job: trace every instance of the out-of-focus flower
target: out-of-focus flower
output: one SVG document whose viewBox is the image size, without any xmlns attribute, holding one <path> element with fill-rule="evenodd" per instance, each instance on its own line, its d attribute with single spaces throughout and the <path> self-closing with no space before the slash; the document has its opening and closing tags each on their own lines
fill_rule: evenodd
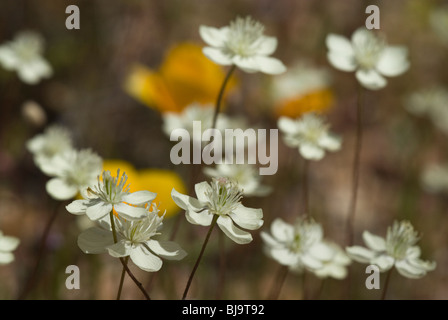
<svg viewBox="0 0 448 320">
<path fill-rule="evenodd" d="M 43 133 L 37 135 L 27 141 L 26 146 L 29 151 L 33 154 L 33 158 L 36 165 L 40 168 L 50 162 L 52 158 L 58 154 L 61 154 L 68 150 L 73 150 L 73 145 L 70 132 L 67 128 L 57 125 L 51 125 L 45 129 Z"/>
<path fill-rule="evenodd" d="M 230 239 L 239 244 L 245 244 L 250 243 L 253 239 L 251 234 L 244 230 L 255 230 L 259 228 L 263 225 L 263 213 L 261 209 L 247 208 L 241 204 L 242 192 L 237 183 L 225 178 L 213 179 L 211 183 L 203 182 L 195 184 L 195 191 L 198 198 L 194 198 L 187 195 L 181 194 L 174 189 L 172 191 L 172 197 L 178 206 L 185 210 L 187 219 L 190 223 L 198 225 L 207 226 L 211 225 L 214 215 L 218 216 L 216 222 L 220 228 Z"/>
<path fill-rule="evenodd" d="M 447 32 L 448 28 L 448 6 L 444 6 L 446 7 L 437 7 L 433 9 L 430 13 L 429 20 L 430 25 L 435 35 L 439 38 L 441 42 L 448 46 L 448 36 Z"/>
<path fill-rule="evenodd" d="M 28 100 L 23 103 L 21 109 L 22 115 L 24 119 L 35 127 L 39 128 L 45 125 L 47 121 L 47 116 L 44 110 L 38 103 L 34 101 Z"/>
<path fill-rule="evenodd" d="M 82 200 L 75 200 L 66 207 L 67 211 L 76 215 L 86 214 L 91 220 L 96 221 L 105 217 L 113 211 L 121 218 L 128 220 L 137 220 L 145 217 L 147 213 L 146 208 L 155 199 L 156 194 L 146 190 L 137 191 L 131 193 L 127 184 L 127 177 L 124 172 L 120 177 L 120 172 L 118 169 L 116 177 L 111 176 L 110 171 L 103 171 L 101 180 L 98 176 L 98 184 L 81 191 Z"/>
<path fill-rule="evenodd" d="M 176 243 L 171 241 L 156 240 L 155 237 L 161 234 L 160 229 L 163 223 L 163 216 L 158 215 L 158 209 L 153 207 L 153 209 L 147 211 L 147 215 L 139 220 L 128 221 L 124 219 L 113 217 L 116 229 L 117 241 L 115 244 L 113 238 L 112 229 L 107 219 L 100 222 L 102 227 L 93 227 L 86 230 L 81 233 L 78 238 L 78 245 L 83 252 L 89 254 L 98 254 L 107 252 L 114 257 L 124 257 L 129 256 L 132 261 L 141 269 L 148 272 L 157 272 L 162 266 L 162 258 L 170 260 L 181 260 L 186 256 L 186 252 Z"/>
<path fill-rule="evenodd" d="M 165 218 L 168 218 L 177 214 L 180 210 L 171 197 L 171 190 L 174 188 L 182 193 L 186 192 L 186 186 L 181 176 L 174 171 L 165 169 L 151 168 L 136 169 L 132 164 L 126 161 L 117 159 L 107 159 L 103 161 L 103 170 L 114 172 L 121 168 L 127 174 L 129 183 L 129 192 L 133 192 L 143 190 L 151 190 L 158 195 L 155 201 L 162 212 L 165 212 Z"/>
<path fill-rule="evenodd" d="M 262 231 L 261 236 L 265 245 L 264 249 L 267 255 L 282 265 L 287 266 L 291 271 L 300 273 L 306 270 L 313 272 L 319 277 L 332 277 L 338 279 L 342 279 L 346 277 L 347 272 L 346 267 L 350 264 L 350 260 L 344 252 L 337 244 L 324 240 L 322 226 L 311 219 L 305 218 L 300 218 L 293 224 L 286 223 L 281 218 L 276 218 L 271 225 L 271 234 Z"/>
<path fill-rule="evenodd" d="M 204 54 L 210 59 L 216 63 L 222 65 L 235 65 L 244 71 L 250 73 L 257 72 L 261 72 L 269 74 L 279 74 L 285 72 L 286 68 L 282 62 L 276 58 L 268 57 L 277 49 L 277 38 L 264 35 L 264 27 L 259 21 L 255 21 L 250 17 L 242 18 L 238 17 L 227 26 L 220 28 L 209 27 L 201 25 L 199 31 L 202 38 L 209 46 L 203 49 Z"/>
<path fill-rule="evenodd" d="M 434 86 L 432 87 L 424 88 L 407 95 L 404 100 L 404 107 L 411 113 L 418 116 L 427 116 L 434 124 L 438 129 L 448 134 L 448 91 L 446 88 L 439 86 Z"/>
<path fill-rule="evenodd" d="M 288 68 L 288 72 L 272 78 L 271 87 L 271 94 L 274 106 L 273 111 L 276 117 L 284 116 L 292 118 L 298 117 L 306 113 L 312 112 L 317 113 L 325 113 L 330 109 L 334 100 L 334 96 L 330 86 L 331 82 L 328 70 L 311 66 L 309 63 L 300 62 L 292 67 Z"/>
<path fill-rule="evenodd" d="M 385 239 L 376 235 L 374 235 L 367 231 L 363 231 L 363 239 L 368 248 L 357 246 L 347 247 L 346 251 L 351 258 L 361 263 L 365 263 L 377 265 L 381 272 L 387 271 L 395 266 L 398 272 L 402 275 L 408 278 L 420 278 L 426 275 L 427 272 L 434 270 L 436 266 L 436 262 L 424 261 L 420 259 L 421 251 L 419 247 L 415 245 L 419 239 L 418 233 L 414 229 L 412 225 L 409 221 L 394 221 L 393 225 L 387 229 L 387 235 Z"/>
<path fill-rule="evenodd" d="M 17 247 L 21 241 L 17 238 L 12 236 L 8 236 L 4 235 L 2 231 L 0 229 L 0 265 L 5 265 L 10 263 L 14 261 L 15 258 L 13 252 Z"/>
<path fill-rule="evenodd" d="M 71 149 L 59 154 L 55 155 L 49 162 L 42 164 L 41 168 L 44 173 L 52 177 L 46 184 L 46 190 L 54 199 L 61 200 L 67 200 L 73 198 L 82 190 L 94 184 L 102 171 L 102 158 L 98 155 L 89 149 L 77 150 Z"/>
<path fill-rule="evenodd" d="M 356 71 L 356 78 L 366 89 L 377 90 L 383 88 L 387 85 L 387 81 L 385 77 L 391 77 L 400 75 L 409 69 L 409 62 L 407 58 L 408 54 L 407 48 L 403 46 L 390 46 L 382 39 L 376 36 L 373 32 L 363 27 L 356 30 L 351 37 L 351 41 L 343 36 L 333 34 L 329 34 L 326 39 L 328 51 L 327 57 L 330 63 L 336 68 L 343 71 L 350 72 Z"/>
<path fill-rule="evenodd" d="M 254 165 L 248 164 L 229 164 L 224 163 L 218 164 L 213 168 L 209 167 L 204 168 L 203 172 L 209 177 L 214 178 L 224 177 L 237 182 L 245 197 L 246 196 L 265 196 L 271 192 L 272 188 L 261 183 L 261 177 L 258 172 L 258 169 Z"/>
<path fill-rule="evenodd" d="M 341 138 L 329 132 L 329 125 L 325 123 L 322 117 L 313 113 L 308 113 L 297 119 L 293 119 L 286 117 L 280 117 L 278 121 L 278 128 L 282 131 L 285 144 L 293 148 L 298 148 L 300 153 L 305 159 L 312 160 L 319 160 L 323 158 L 325 154 L 325 150 L 334 151 L 339 150 L 341 146 Z"/>
<path fill-rule="evenodd" d="M 216 98 L 225 75 L 222 69 L 204 56 L 201 47 L 192 43 L 181 43 L 170 50 L 160 67 L 157 71 L 149 69 L 141 65 L 134 66 L 130 71 L 125 82 L 125 89 L 127 93 L 144 104 L 157 110 L 162 113 L 169 112 L 180 112 L 188 105 L 192 103 L 199 103 L 205 105 L 215 102 Z M 236 80 L 233 76 L 229 82 L 227 88 L 231 90 L 236 85 Z"/>
<path fill-rule="evenodd" d="M 446 165 L 433 164 L 426 167 L 423 172 L 421 178 L 422 184 L 426 191 L 433 193 L 437 193 L 441 192 L 444 193 L 448 193 L 448 166 Z"/>
<path fill-rule="evenodd" d="M 13 40 L 0 46 L 0 63 L 6 70 L 16 71 L 19 77 L 24 83 L 32 85 L 38 83 L 44 78 L 49 78 L 53 73 L 51 65 L 42 57 L 44 46 L 44 40 L 41 35 L 33 31 L 22 31 L 15 36 Z"/>
</svg>

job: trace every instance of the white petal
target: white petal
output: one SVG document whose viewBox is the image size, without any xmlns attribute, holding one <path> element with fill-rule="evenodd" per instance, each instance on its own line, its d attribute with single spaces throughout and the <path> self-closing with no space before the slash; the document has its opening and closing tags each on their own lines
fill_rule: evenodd
<svg viewBox="0 0 448 320">
<path fill-rule="evenodd" d="M 350 40 L 343 36 L 334 34 L 329 34 L 326 38 L 326 44 L 329 51 L 332 52 L 336 53 L 339 55 L 347 57 L 354 58 L 354 52 L 351 41 Z"/>
<path fill-rule="evenodd" d="M 16 249 L 20 242 L 20 241 L 18 238 L 10 236 L 1 236 L 0 234 L 0 251 L 3 252 L 12 251 Z"/>
<path fill-rule="evenodd" d="M 376 71 L 372 69 L 368 70 L 361 69 L 356 72 L 356 77 L 359 82 L 366 88 L 372 90 L 377 90 L 383 88 L 387 85 L 387 80 Z"/>
<path fill-rule="evenodd" d="M 270 55 L 276 50 L 278 41 L 276 37 L 264 36 L 258 41 L 260 41 L 259 46 L 257 52 L 257 54 L 262 55 L 266 55 L 264 56 Z"/>
<path fill-rule="evenodd" d="M 244 229 L 253 230 L 259 229 L 263 224 L 263 213 L 262 209 L 248 208 L 241 204 L 229 215 L 236 224 Z"/>
<path fill-rule="evenodd" d="M 278 128 L 283 132 L 285 133 L 292 134 L 296 134 L 297 132 L 297 127 L 296 123 L 298 123 L 293 119 L 285 116 L 281 116 L 278 120 L 277 123 Z"/>
<path fill-rule="evenodd" d="M 354 57 L 338 54 L 340 53 L 332 52 L 328 52 L 327 54 L 327 58 L 332 66 L 339 70 L 347 72 L 351 72 L 355 71 L 357 67 L 357 63 Z"/>
<path fill-rule="evenodd" d="M 294 238 L 294 228 L 292 225 L 285 222 L 281 219 L 277 218 L 272 222 L 271 227 L 271 232 L 273 236 L 273 237 L 282 242 L 289 242 L 293 240 Z"/>
<path fill-rule="evenodd" d="M 151 202 L 156 198 L 157 194 L 152 192 L 143 190 L 144 191 L 138 191 L 125 195 L 122 197 L 122 201 L 129 203 L 133 205 L 140 205 Z"/>
<path fill-rule="evenodd" d="M 206 195 L 211 189 L 210 185 L 206 182 L 202 182 L 195 184 L 195 192 L 198 199 L 201 203 L 207 203 L 209 200 L 207 195 Z"/>
<path fill-rule="evenodd" d="M 125 203 L 119 203 L 114 205 L 114 208 L 117 213 L 121 216 L 128 220 L 137 220 L 145 217 L 148 213 L 146 209 L 142 207 L 136 207 L 129 205 Z"/>
<path fill-rule="evenodd" d="M 227 32 L 225 31 L 228 29 L 220 29 L 212 27 L 201 25 L 199 28 L 199 33 L 202 39 L 209 45 L 213 47 L 220 47 L 224 46 Z"/>
<path fill-rule="evenodd" d="M 384 49 L 380 57 L 376 66 L 377 70 L 382 74 L 386 76 L 397 76 L 403 73 L 409 69 L 409 62 L 407 58 L 408 52 L 407 48 L 398 46 L 391 46 Z"/>
<path fill-rule="evenodd" d="M 278 248 L 272 248 L 268 253 L 269 257 L 270 256 L 282 265 L 291 266 L 296 265 L 300 260 L 299 255 L 286 248 L 282 248 L 276 249 Z"/>
<path fill-rule="evenodd" d="M 204 210 L 199 212 L 196 212 L 192 210 L 187 210 L 185 214 L 186 214 L 186 218 L 188 222 L 196 225 L 209 226 L 211 223 L 213 218 L 213 214 L 211 214 L 208 210 Z"/>
<path fill-rule="evenodd" d="M 92 227 L 79 234 L 77 242 L 79 247 L 84 253 L 93 254 L 98 254 L 106 252 L 106 248 L 114 243 L 112 232 L 101 228 L 96 227 Z"/>
<path fill-rule="evenodd" d="M 18 67 L 19 63 L 16 53 L 9 46 L 5 45 L 1 47 L 0 48 L 0 62 L 1 66 L 7 70 L 13 70 Z"/>
<path fill-rule="evenodd" d="M 319 140 L 319 144 L 321 147 L 331 151 L 336 151 L 340 149 L 341 145 L 341 138 L 337 136 L 330 134 L 324 134 Z"/>
<path fill-rule="evenodd" d="M 201 203 L 196 199 L 187 195 L 182 194 L 178 192 L 173 188 L 171 195 L 174 202 L 181 208 L 188 211 L 201 211 L 203 207 Z"/>
<path fill-rule="evenodd" d="M 75 197 L 78 192 L 78 188 L 76 186 L 67 184 L 65 180 L 58 178 L 53 178 L 46 183 L 46 190 L 54 199 L 59 200 L 67 200 L 72 198 Z"/>
<path fill-rule="evenodd" d="M 387 255 L 380 255 L 380 256 L 373 258 L 370 262 L 370 263 L 378 266 L 381 272 L 383 272 L 389 270 L 394 265 L 395 259 Z"/>
<path fill-rule="evenodd" d="M 162 260 L 158 257 L 150 252 L 142 246 L 140 245 L 130 251 L 130 257 L 133 262 L 141 269 L 145 271 L 152 272 L 159 271 L 162 266 Z"/>
<path fill-rule="evenodd" d="M 130 255 L 132 249 L 131 245 L 125 240 L 123 239 L 115 243 L 110 245 L 106 248 L 108 252 L 111 256 L 119 258 L 121 257 L 125 257 Z"/>
<path fill-rule="evenodd" d="M 258 69 L 262 72 L 267 74 L 274 75 L 280 74 L 285 72 L 286 70 L 286 66 L 278 59 L 270 57 L 262 56 L 256 56 L 254 59 L 258 65 Z"/>
<path fill-rule="evenodd" d="M 364 241 L 368 248 L 375 251 L 379 252 L 387 250 L 386 249 L 386 243 L 384 239 L 384 238 L 377 236 L 373 234 L 368 231 L 364 231 L 362 235 Z"/>
<path fill-rule="evenodd" d="M 77 215 L 81 215 L 86 213 L 87 205 L 90 202 L 87 200 L 75 200 L 66 206 L 66 210 L 71 213 Z"/>
<path fill-rule="evenodd" d="M 302 143 L 299 148 L 299 151 L 302 156 L 306 159 L 311 160 L 316 160 L 314 161 L 320 160 L 324 157 L 325 153 L 325 151 L 321 148 L 315 145 L 308 143 Z"/>
<path fill-rule="evenodd" d="M 0 252 L 0 265 L 8 264 L 12 262 L 15 258 L 14 254 L 7 252 L 8 253 Z"/>
<path fill-rule="evenodd" d="M 223 53 L 223 51 L 219 49 L 211 47 L 204 47 L 202 50 L 205 56 L 216 63 L 222 65 L 230 65 L 232 64 L 232 60 L 229 55 Z"/>
<path fill-rule="evenodd" d="M 361 263 L 370 263 L 371 260 L 375 258 L 375 253 L 372 251 L 366 248 L 359 246 L 351 246 L 353 247 L 348 247 L 347 246 L 346 251 L 350 258 Z"/>
<path fill-rule="evenodd" d="M 317 259 L 311 255 L 307 254 L 306 253 L 303 257 L 302 255 L 302 261 L 304 265 L 308 268 L 312 270 L 318 269 L 323 267 L 323 263 L 318 259 Z"/>
<path fill-rule="evenodd" d="M 162 241 L 150 240 L 145 242 L 149 249 L 159 256 L 166 259 L 171 260 L 180 260 L 184 258 L 187 254 L 176 242 L 170 241 Z"/>
<path fill-rule="evenodd" d="M 277 248 L 282 247 L 282 244 L 280 243 L 269 234 L 269 233 L 263 231 L 259 234 L 266 245 L 267 246 L 271 248 Z"/>
<path fill-rule="evenodd" d="M 309 255 L 321 261 L 330 261 L 335 256 L 336 252 L 328 245 L 322 242 L 321 242 L 314 244 L 309 250 Z"/>
<path fill-rule="evenodd" d="M 413 279 L 417 279 L 422 277 L 426 275 L 426 270 L 415 266 L 410 264 L 405 260 L 400 260 L 402 261 L 398 261 L 395 265 L 398 272 L 405 277 Z"/>
<path fill-rule="evenodd" d="M 230 217 L 226 216 L 221 216 L 217 219 L 217 223 L 220 228 L 230 239 L 239 244 L 246 244 L 251 242 L 252 238 L 251 234 L 238 228 L 234 226 L 233 222 Z"/>
<path fill-rule="evenodd" d="M 248 73 L 252 73 L 259 72 L 260 70 L 260 66 L 256 59 L 253 57 L 242 57 L 237 55 L 232 58 L 232 62 L 237 66 L 244 71 Z"/>
<path fill-rule="evenodd" d="M 112 205 L 100 201 L 95 204 L 87 207 L 86 212 L 87 216 L 92 220 L 98 220 L 110 213 L 112 210 Z"/>
</svg>

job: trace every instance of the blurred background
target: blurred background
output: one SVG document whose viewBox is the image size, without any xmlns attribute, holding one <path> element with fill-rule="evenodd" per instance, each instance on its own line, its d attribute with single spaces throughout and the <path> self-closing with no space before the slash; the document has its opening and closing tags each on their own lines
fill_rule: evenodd
<svg viewBox="0 0 448 320">
<path fill-rule="evenodd" d="M 145 92 L 145 75 L 165 82 L 169 94 L 176 95 L 180 85 L 191 82 L 200 85 L 202 72 L 195 73 L 194 65 L 179 63 L 172 49 L 186 43 L 200 47 L 205 46 L 198 33 L 199 25 L 219 27 L 227 25 L 238 16 L 251 16 L 265 25 L 265 35 L 278 37 L 278 47 L 273 56 L 283 61 L 289 71 L 300 65 L 298 74 L 290 72 L 297 95 L 282 97 L 277 88 L 282 77 L 236 71 L 234 84 L 225 97 L 227 114 L 244 117 L 250 126 L 275 129 L 278 115 L 299 116 L 310 104 L 303 105 L 303 97 L 313 101 L 313 108 L 325 114 L 333 132 L 343 137 L 342 149 L 310 164 L 309 171 L 310 208 L 316 220 L 324 226 L 325 237 L 344 245 L 346 216 L 349 205 L 356 119 L 357 84 L 353 74 L 337 71 L 327 63 L 325 38 L 329 32 L 349 36 L 367 19 L 366 7 L 374 3 L 380 8 L 381 30 L 389 43 L 408 46 L 411 68 L 404 75 L 390 79 L 387 87 L 379 91 L 366 91 L 361 172 L 357 210 L 355 244 L 363 245 L 361 234 L 364 229 L 383 237 L 394 219 L 409 219 L 421 235 L 422 258 L 437 261 L 437 269 L 420 280 L 409 280 L 394 272 L 388 291 L 388 299 L 447 299 L 448 261 L 448 197 L 444 188 L 448 183 L 440 171 L 438 188 L 422 178 L 431 165 L 448 164 L 447 132 L 428 116 L 409 111 L 407 104 L 412 95 L 433 87 L 448 89 L 448 24 L 447 1 L 409 0 L 382 1 L 278 0 L 187 0 L 126 0 L 100 1 L 16 0 L 0 2 L 0 45 L 9 41 L 21 30 L 36 30 L 45 40 L 43 55 L 53 68 L 53 75 L 33 85 L 23 83 L 14 72 L 0 68 L 0 231 L 20 239 L 14 262 L 0 267 L 0 299 L 16 299 L 24 289 L 38 254 L 42 233 L 54 209 L 59 211 L 49 235 L 37 278 L 26 299 L 115 299 L 121 272 L 121 263 L 107 255 L 85 255 L 75 243 L 81 227 L 78 220 L 65 210 L 65 205 L 50 198 L 45 190 L 46 176 L 37 168 L 25 143 L 53 123 L 63 125 L 72 132 L 75 147 L 90 148 L 105 159 L 120 159 L 137 169 L 169 170 L 179 176 L 189 189 L 192 165 L 172 165 L 169 157 L 172 144 L 162 129 L 164 112 L 183 109 L 184 105 L 166 106 L 166 99 Z M 219 272 L 219 235 L 215 229 L 189 295 L 196 299 L 267 299 L 280 265 L 264 255 L 259 230 L 253 232 L 254 242 L 240 247 L 226 238 L 224 282 Z M 168 234 L 177 229 L 175 240 L 189 253 L 181 262 L 166 261 L 161 270 L 153 276 L 131 265 L 134 274 L 147 287 L 152 299 L 179 299 L 202 244 L 207 228 L 189 224 L 180 209 L 165 219 L 164 228 Z M 303 210 L 301 179 L 303 161 L 298 152 L 285 146 L 279 134 L 279 168 L 276 175 L 263 177 L 263 183 L 274 190 L 266 197 L 247 197 L 242 201 L 247 207 L 263 208 L 265 223 L 261 230 L 269 231 L 270 224 L 277 216 L 291 223 Z M 347 299 L 345 281 L 327 279 L 322 293 L 317 295 L 322 281 L 308 273 L 304 276 L 289 274 L 278 299 L 303 299 L 305 280 L 307 296 L 322 299 Z M 382 290 L 366 290 L 365 285 L 365 265 L 354 262 L 351 267 L 352 281 L 349 299 L 379 299 Z M 67 265 L 79 265 L 82 285 L 79 290 L 67 290 L 65 285 Z M 78 5 L 80 12 L 80 30 L 67 30 L 65 8 L 70 4 Z M 122 299 L 140 299 L 144 298 L 131 280 L 126 278 Z M 170 86 L 170 78 L 187 65 L 194 69 L 182 73 L 180 84 Z M 227 70 L 220 67 L 209 75 L 219 86 Z M 136 65 L 140 66 L 140 74 L 132 74 Z M 316 87 L 307 87 L 316 76 Z M 439 116 L 438 124 L 448 120 Z M 168 67 L 170 56 L 175 62 Z M 424 105 L 432 103 L 422 98 Z"/>
</svg>

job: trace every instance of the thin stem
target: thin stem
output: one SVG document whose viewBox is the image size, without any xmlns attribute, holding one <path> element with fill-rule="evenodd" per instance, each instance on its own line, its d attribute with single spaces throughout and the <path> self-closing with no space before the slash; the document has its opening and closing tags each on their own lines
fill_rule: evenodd
<svg viewBox="0 0 448 320">
<path fill-rule="evenodd" d="M 289 270 L 287 266 L 281 266 L 278 270 L 268 298 L 270 300 L 277 300 L 279 296 L 284 283 Z"/>
<path fill-rule="evenodd" d="M 393 269 L 392 267 L 388 272 L 387 272 L 384 286 L 381 298 L 381 300 L 385 300 L 386 295 L 388 288 L 391 276 Z"/>
<path fill-rule="evenodd" d="M 52 215 L 49 218 L 45 226 L 43 234 L 41 238 L 38 254 L 33 271 L 32 272 L 22 293 L 19 295 L 18 300 L 23 300 L 29 293 L 35 283 L 38 272 L 39 267 L 45 253 L 46 245 L 47 240 L 52 226 L 54 222 L 59 211 L 59 207 L 61 203 L 58 200 L 55 204 Z"/>
<path fill-rule="evenodd" d="M 214 215 L 212 221 L 205 239 L 199 255 L 191 273 L 186 286 L 185 290 L 183 294 L 182 300 L 185 300 L 189 290 L 192 281 L 195 273 L 198 267 L 208 242 L 213 229 L 219 216 L 218 215 Z"/>
<path fill-rule="evenodd" d="M 356 207 L 358 190 L 359 183 L 360 169 L 360 158 L 362 146 L 363 124 L 363 100 L 364 90 L 360 85 L 359 87 L 357 105 L 357 126 L 356 131 L 355 150 L 353 167 L 352 182 L 352 194 L 347 221 L 348 246 L 352 246 L 354 242 L 354 227 L 356 211 Z"/>
<path fill-rule="evenodd" d="M 216 127 L 217 119 L 219 112 L 220 114 L 220 109 L 221 103 L 224 93 L 227 83 L 236 67 L 236 65 L 232 65 L 228 72 L 220 89 L 217 99 L 215 107 L 215 110 L 213 118 L 212 127 L 210 128 L 215 129 Z"/>
<path fill-rule="evenodd" d="M 121 263 L 123 267 L 134 282 L 141 291 L 147 300 L 151 300 L 148 294 L 141 283 L 138 281 L 128 267 L 127 264 L 123 258 L 118 258 Z M 114 243 L 117 243 L 117 238 L 114 220 L 114 215 L 112 210 L 109 215 L 110 216 L 110 220 L 112 231 L 112 232 Z"/>
<path fill-rule="evenodd" d="M 125 276 L 126 272 L 125 268 L 123 266 L 123 268 L 120 281 L 119 289 L 117 295 L 117 299 L 115 300 L 120 300 L 120 298 L 124 281 Z M 129 258 L 129 256 L 125 257 L 125 264 L 127 265 Z"/>
<path fill-rule="evenodd" d="M 308 176 L 309 160 L 305 159 L 304 158 L 302 177 L 303 200 L 304 206 L 304 212 L 302 212 L 306 215 L 309 215 L 309 187 Z"/>
</svg>

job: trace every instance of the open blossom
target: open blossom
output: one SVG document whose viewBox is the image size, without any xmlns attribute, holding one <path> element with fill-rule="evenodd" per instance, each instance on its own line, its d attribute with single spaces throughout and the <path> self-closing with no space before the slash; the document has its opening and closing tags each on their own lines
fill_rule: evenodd
<svg viewBox="0 0 448 320">
<path fill-rule="evenodd" d="M 409 69 L 409 62 L 407 58 L 408 52 L 407 48 L 403 46 L 390 46 L 382 39 L 376 36 L 373 31 L 368 30 L 365 28 L 359 28 L 352 34 L 351 41 L 345 37 L 334 34 L 329 34 L 326 39 L 326 43 L 329 50 L 327 56 L 330 63 L 336 68 L 343 71 L 352 72 L 356 71 L 356 78 L 365 88 L 373 90 L 381 89 L 387 85 L 387 81 L 385 77 L 391 77 L 400 75 Z"/>
<path fill-rule="evenodd" d="M 158 209 L 153 207 L 153 210 L 147 210 L 146 216 L 138 220 L 129 221 L 121 218 L 113 217 L 116 230 L 117 242 L 114 242 L 110 221 L 106 218 L 101 221 L 101 227 L 92 227 L 82 232 L 78 238 L 78 245 L 83 252 L 89 254 L 98 254 L 107 252 L 114 257 L 129 257 L 139 268 L 145 271 L 152 272 L 159 271 L 163 263 L 161 258 L 169 260 L 181 260 L 186 256 L 186 252 L 176 243 L 171 241 L 157 240 L 153 238 L 159 236 L 164 217 L 158 215 Z"/>
<path fill-rule="evenodd" d="M 31 84 L 36 84 L 43 78 L 49 78 L 52 74 L 52 68 L 48 62 L 42 57 L 44 46 L 44 40 L 40 35 L 32 31 L 22 31 L 15 36 L 14 40 L 0 46 L 0 64 L 7 70 L 17 71 L 18 76 L 24 83 Z"/>
<path fill-rule="evenodd" d="M 5 236 L 1 230 L 0 231 L 0 265 L 10 264 L 13 260 L 14 262 L 14 256 L 13 252 L 17 247 L 21 241 L 17 238 L 12 236 Z"/>
<path fill-rule="evenodd" d="M 322 226 L 311 219 L 300 218 L 293 224 L 286 223 L 281 218 L 276 218 L 271 225 L 271 234 L 265 232 L 261 232 L 261 236 L 265 244 L 264 248 L 267 255 L 282 265 L 287 266 L 292 272 L 302 272 L 306 270 L 313 272 L 319 277 L 332 277 L 338 279 L 343 279 L 347 274 L 346 266 L 350 264 L 350 260 L 343 250 L 335 243 L 324 240 Z"/>
<path fill-rule="evenodd" d="M 246 72 L 261 72 L 269 74 L 279 74 L 285 72 L 286 68 L 282 62 L 275 58 L 269 57 L 275 50 L 277 46 L 277 38 L 264 35 L 264 26 L 259 22 L 255 21 L 250 17 L 242 18 L 238 17 L 227 26 L 221 28 L 217 28 L 205 26 L 200 26 L 199 32 L 202 38 L 209 46 L 203 49 L 204 54 L 210 59 L 216 63 L 222 65 L 235 65 Z"/>
<path fill-rule="evenodd" d="M 42 164 L 42 171 L 53 178 L 48 181 L 46 185 L 47 192 L 54 198 L 58 200 L 66 200 L 74 197 L 82 190 L 94 184 L 102 171 L 102 158 L 89 149 L 79 150 L 74 150 L 72 149 L 56 155 L 51 160 L 44 164 Z"/>
<path fill-rule="evenodd" d="M 114 210 L 120 218 L 128 220 L 137 220 L 146 216 L 147 212 L 146 208 L 155 198 L 157 194 L 145 190 L 129 193 L 129 185 L 127 185 L 127 177 L 125 172 L 120 176 L 120 171 L 117 169 L 117 177 L 112 177 L 110 171 L 103 171 L 101 181 L 99 177 L 97 184 L 80 191 L 84 199 L 74 201 L 70 204 L 66 206 L 67 211 L 76 215 L 86 214 L 91 220 L 96 221 L 105 217 Z"/>
<path fill-rule="evenodd" d="M 394 221 L 393 225 L 387 229 L 387 235 L 385 239 L 379 236 L 374 235 L 367 231 L 363 231 L 363 239 L 367 247 L 355 246 L 346 248 L 348 255 L 353 259 L 359 262 L 377 265 L 382 273 L 395 266 L 398 272 L 402 275 L 408 278 L 420 278 L 426 275 L 427 272 L 435 269 L 436 265 L 435 261 L 424 261 L 420 259 L 421 249 L 415 244 L 419 241 L 419 236 L 409 221 Z"/>
<path fill-rule="evenodd" d="M 61 154 L 68 150 L 73 150 L 73 143 L 71 138 L 71 134 L 67 128 L 57 125 L 51 125 L 45 129 L 43 133 L 38 134 L 26 142 L 26 146 L 28 150 L 32 153 L 35 164 L 41 169 L 47 165 L 56 155 Z"/>
<path fill-rule="evenodd" d="M 312 160 L 319 160 L 323 158 L 326 150 L 331 151 L 336 151 L 340 149 L 341 145 L 341 138 L 329 132 L 329 125 L 325 123 L 322 117 L 313 113 L 308 113 L 297 119 L 293 119 L 286 117 L 280 117 L 278 121 L 278 126 L 283 134 L 283 139 L 286 145 L 293 148 L 297 147 L 300 153 L 305 159 Z"/>
<path fill-rule="evenodd" d="M 263 213 L 261 209 L 248 208 L 241 204 L 243 194 L 237 183 L 227 178 L 221 178 L 217 179 L 213 179 L 211 183 L 205 182 L 195 184 L 195 191 L 198 198 L 194 198 L 187 195 L 181 194 L 174 189 L 172 191 L 172 197 L 178 206 L 186 211 L 186 217 L 189 222 L 193 224 L 205 226 L 210 226 L 215 215 L 217 216 L 216 222 L 220 228 L 230 239 L 239 244 L 247 244 L 253 240 L 252 235 L 243 229 L 252 230 L 259 229 L 263 224 Z"/>
<path fill-rule="evenodd" d="M 257 169 L 254 165 L 248 164 L 235 164 L 237 163 L 230 164 L 223 163 L 217 164 L 214 168 L 208 167 L 204 168 L 203 172 L 208 176 L 212 178 L 216 178 L 223 177 L 233 180 L 237 183 L 245 196 L 264 196 L 268 194 L 272 191 L 272 188 L 261 183 L 261 177 Z"/>
</svg>

